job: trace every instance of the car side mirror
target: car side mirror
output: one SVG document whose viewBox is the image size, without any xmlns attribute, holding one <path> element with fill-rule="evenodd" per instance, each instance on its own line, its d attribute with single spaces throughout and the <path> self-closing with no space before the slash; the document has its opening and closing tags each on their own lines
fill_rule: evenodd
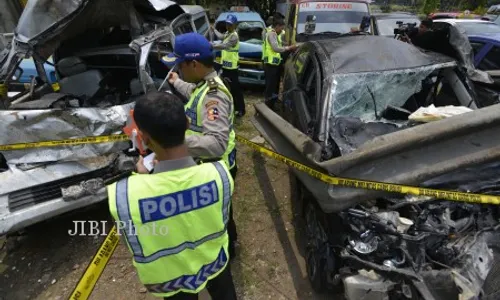
<svg viewBox="0 0 500 300">
<path fill-rule="evenodd" d="M 314 15 L 307 15 L 306 19 L 305 30 L 306 33 L 312 33 L 315 31 L 316 25 L 316 16 Z"/>
</svg>

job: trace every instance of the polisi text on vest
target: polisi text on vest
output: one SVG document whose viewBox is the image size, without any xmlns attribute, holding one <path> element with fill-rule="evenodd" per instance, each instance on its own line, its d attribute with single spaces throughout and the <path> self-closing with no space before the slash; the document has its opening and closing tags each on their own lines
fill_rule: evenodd
<svg viewBox="0 0 500 300">
<path fill-rule="evenodd" d="M 149 198 L 139 200 L 139 205 L 141 217 L 143 223 L 152 222 L 162 220 L 181 214 L 209 206 L 219 201 L 217 185 L 215 181 L 211 181 L 211 182 L 185 190 L 165 195 Z"/>
</svg>

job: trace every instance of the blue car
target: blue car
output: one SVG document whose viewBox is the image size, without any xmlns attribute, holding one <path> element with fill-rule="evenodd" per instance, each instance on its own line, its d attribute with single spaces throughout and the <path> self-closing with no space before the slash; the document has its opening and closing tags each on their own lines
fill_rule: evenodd
<svg viewBox="0 0 500 300">
<path fill-rule="evenodd" d="M 25 90 L 27 85 L 31 83 L 33 77 L 39 76 L 38 75 L 34 61 L 32 58 L 27 58 L 22 60 L 19 66 L 20 70 L 23 70 L 20 73 L 21 77 L 13 81 L 9 90 L 13 92 L 21 92 Z M 53 64 L 52 58 L 49 58 L 47 63 L 44 64 L 44 66 L 49 83 L 58 91 L 58 81 L 55 68 L 52 64 Z M 16 75 L 19 75 L 19 72 L 16 72 Z"/>
<path fill-rule="evenodd" d="M 234 14 L 238 20 L 238 25 L 237 29 L 240 40 L 239 59 L 239 79 L 241 83 L 263 85 L 265 85 L 265 81 L 262 60 L 262 35 L 265 28 L 265 23 L 261 16 L 256 12 L 224 12 L 216 20 L 215 27 L 219 32 L 224 33 L 225 31 L 225 21 L 228 14 Z M 220 63 L 221 50 L 215 53 L 216 57 L 216 61 Z"/>
</svg>

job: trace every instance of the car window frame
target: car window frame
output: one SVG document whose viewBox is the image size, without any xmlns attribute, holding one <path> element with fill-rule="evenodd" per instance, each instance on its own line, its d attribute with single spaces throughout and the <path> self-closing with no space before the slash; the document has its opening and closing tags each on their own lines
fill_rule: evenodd
<svg viewBox="0 0 500 300">
<path fill-rule="evenodd" d="M 322 80 L 321 64 L 314 47 L 309 47 L 304 49 L 308 54 L 304 62 L 303 72 L 297 78 L 297 82 L 305 90 L 301 93 L 305 102 L 306 116 L 307 120 L 306 124 L 302 124 L 307 132 L 303 132 L 313 138 L 318 136 L 321 108 L 322 86 L 321 84 Z M 316 72 L 315 77 L 312 83 L 313 87 L 315 90 L 315 99 L 311 100 L 315 103 L 313 105 L 314 111 L 311 111 L 311 106 L 306 99 L 307 83 L 307 78 L 306 74 L 310 74 L 311 71 Z M 298 53 L 295 59 L 298 59 L 300 53 Z M 308 70 L 312 65 L 312 70 Z"/>
<path fill-rule="evenodd" d="M 481 65 L 485 60 L 492 52 L 494 49 L 499 52 L 500 52 L 500 45 L 489 44 L 487 50 L 487 51 L 482 57 L 480 62 L 478 62 L 477 67 L 479 70 L 486 71 L 495 71 L 500 70 L 500 60 L 498 61 L 496 69 L 487 69 L 482 67 Z M 498 54 L 496 55 L 500 57 L 500 53 L 496 53 Z"/>
</svg>

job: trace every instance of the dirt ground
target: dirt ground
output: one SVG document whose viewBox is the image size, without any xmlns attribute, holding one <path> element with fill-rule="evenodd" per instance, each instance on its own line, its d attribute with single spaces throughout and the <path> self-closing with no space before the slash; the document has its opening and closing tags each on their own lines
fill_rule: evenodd
<svg viewBox="0 0 500 300">
<path fill-rule="evenodd" d="M 231 267 L 239 299 L 333 299 L 332 295 L 318 295 L 313 292 L 307 279 L 303 254 L 304 245 L 301 238 L 301 221 L 293 205 L 288 168 L 262 156 L 243 145 L 238 145 L 238 172 L 233 200 L 235 218 L 238 228 L 239 243 L 238 254 Z M 6 241 L 0 238 L 0 300 L 21 299 L 67 299 L 103 240 L 105 236 L 69 236 L 68 231 L 74 229 L 73 220 L 87 220 L 110 221 L 106 203 L 92 208 L 36 225 L 17 237 L 11 237 Z M 146 293 L 139 281 L 132 265 L 130 254 L 124 244 L 120 243 L 94 289 L 90 299 L 158 299 Z M 259 134 L 250 122 L 254 112 L 253 105 L 261 100 L 262 91 L 246 92 L 247 115 L 236 124 L 237 133 L 248 138 L 255 138 Z M 210 299 L 205 291 L 202 299 Z M 107 231 L 112 227 L 108 222 Z"/>
</svg>

